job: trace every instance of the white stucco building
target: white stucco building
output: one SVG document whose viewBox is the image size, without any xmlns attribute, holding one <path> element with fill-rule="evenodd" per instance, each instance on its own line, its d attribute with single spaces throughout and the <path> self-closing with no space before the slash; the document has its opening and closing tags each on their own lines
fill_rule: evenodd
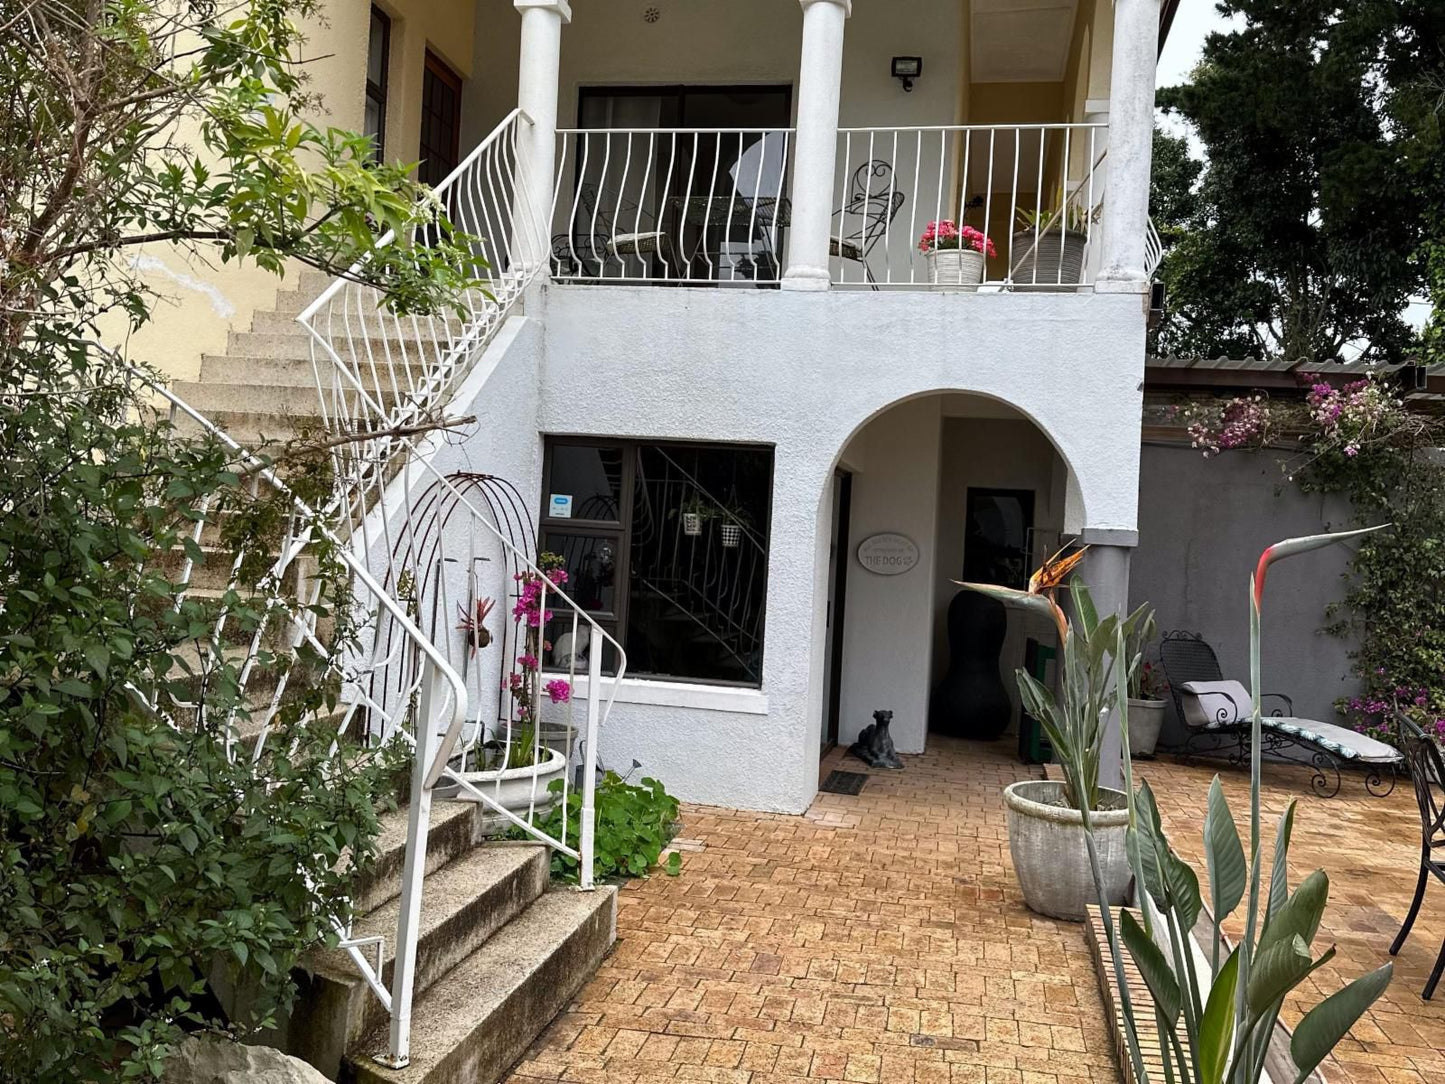
<svg viewBox="0 0 1445 1084">
<path fill-rule="evenodd" d="M 563 557 L 573 599 L 627 651 L 628 663 L 598 745 L 602 762 L 625 770 L 634 760 L 684 800 L 801 813 L 817 793 L 820 748 L 851 741 L 877 710 L 890 710 L 899 751 L 926 749 L 932 693 L 951 663 L 945 614 L 964 576 L 1014 579 L 1067 542 L 1090 545 L 1084 572 L 1102 606 L 1125 605 L 1136 525 L 1146 328 L 1156 247 L 1147 214 L 1156 56 L 1175 4 L 1158 0 L 466 0 L 422 5 L 377 1 L 367 25 L 352 8 L 311 46 L 335 51 L 325 88 L 336 120 L 377 133 L 388 156 L 421 159 L 424 180 L 461 176 L 442 196 L 457 221 L 490 222 L 475 206 L 505 206 L 507 222 L 493 231 L 471 226 L 491 264 L 497 306 L 484 335 L 464 330 L 455 360 L 466 436 L 435 443 L 433 468 L 502 478 L 519 496 L 539 548 Z M 237 311 L 227 353 L 291 357 L 270 335 L 309 301 L 304 286 L 286 314 Z M 177 385 L 185 398 L 239 432 L 250 417 L 217 388 L 203 361 L 199 383 Z M 1008 676 L 1049 633 L 1011 616 L 996 669 Z M 353 332 L 334 298 L 311 326 L 343 356 Z M 977 232 L 979 250 L 924 252 L 936 223 Z M 501 562 L 456 591 L 504 596 Z M 242 365 L 207 359 L 234 386 Z M 558 639 L 544 665 L 583 648 Z"/>
</svg>

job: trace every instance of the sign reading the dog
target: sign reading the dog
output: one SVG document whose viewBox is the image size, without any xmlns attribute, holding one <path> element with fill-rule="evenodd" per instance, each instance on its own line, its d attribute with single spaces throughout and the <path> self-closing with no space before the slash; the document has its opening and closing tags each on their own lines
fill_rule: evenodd
<svg viewBox="0 0 1445 1084">
<path fill-rule="evenodd" d="M 916 566 L 920 556 L 918 546 L 907 536 L 895 533 L 879 533 L 864 539 L 858 546 L 857 559 L 864 568 L 878 575 L 897 575 L 908 572 Z"/>
</svg>

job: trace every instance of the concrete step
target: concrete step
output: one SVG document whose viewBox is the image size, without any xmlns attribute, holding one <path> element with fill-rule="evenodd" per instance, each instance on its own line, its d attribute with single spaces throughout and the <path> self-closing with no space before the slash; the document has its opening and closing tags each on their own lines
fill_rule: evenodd
<svg viewBox="0 0 1445 1084">
<path fill-rule="evenodd" d="M 315 414 L 307 415 L 296 414 L 285 416 L 265 412 L 216 410 L 207 411 L 197 407 L 198 412 L 238 444 L 253 448 L 268 446 L 268 454 L 276 454 L 276 446 L 292 439 L 301 431 L 319 428 L 320 420 Z M 203 427 L 186 414 L 178 412 L 173 419 L 177 432 L 183 434 L 195 434 L 203 431 Z"/>
<path fill-rule="evenodd" d="M 232 356 L 249 356 L 279 359 L 310 360 L 313 346 L 320 358 L 326 356 L 324 350 L 303 329 L 301 334 L 277 332 L 229 332 L 226 354 Z M 428 341 L 425 352 L 421 353 L 414 337 L 408 337 L 404 340 L 396 337 L 382 338 L 374 337 L 349 341 L 348 346 L 359 356 L 379 366 L 388 362 L 400 364 L 436 355 L 435 347 Z"/>
<path fill-rule="evenodd" d="M 380 815 L 380 830 L 375 861 L 359 876 L 354 892 L 356 914 L 368 914 L 399 896 L 401 874 L 404 863 L 407 828 L 407 809 L 403 808 Z M 426 872 L 430 874 L 472 848 L 480 838 L 480 815 L 476 804 L 451 801 L 433 801 L 427 847 Z"/>
<path fill-rule="evenodd" d="M 565 888 L 547 892 L 413 1002 L 410 1065 L 400 1070 L 387 1069 L 374 1058 L 385 1054 L 386 1034 L 375 1032 L 357 1053 L 349 1055 L 341 1078 L 361 1084 L 495 1084 L 592 975 L 615 938 L 616 889 L 608 885 L 588 894 Z"/>
<path fill-rule="evenodd" d="M 328 388 L 334 386 L 337 379 L 333 363 L 327 358 L 318 358 L 318 366 L 309 359 L 274 358 L 222 355 L 203 355 L 200 374 L 201 382 L 280 386 L 303 388 L 315 396 L 318 372 Z M 424 370 L 420 360 L 412 356 L 406 366 L 398 358 L 388 366 L 377 366 L 377 377 L 389 388 L 393 375 L 398 387 L 409 387 L 406 370 L 410 369 L 411 381 L 419 380 Z M 348 382 L 342 381 L 341 386 L 351 386 Z"/>
<path fill-rule="evenodd" d="M 548 884 L 549 850 L 541 844 L 499 843 L 480 846 L 425 877 L 414 988 L 419 996 L 543 894 Z M 288 1026 L 289 1052 L 310 1062 L 324 1073 L 336 1076 L 344 1053 L 368 1034 L 386 1026 L 387 1013 L 344 950 L 314 952 L 303 962 L 299 1001 Z M 397 922 L 401 905 L 398 897 L 357 920 L 352 931 L 356 938 L 382 937 L 381 980 L 390 989 L 394 974 Z M 369 960 L 376 960 L 375 947 L 364 950 Z"/>
<path fill-rule="evenodd" d="M 366 314 L 365 333 L 370 338 L 395 340 L 400 338 L 411 339 L 419 336 L 429 341 L 434 336 L 445 337 L 447 328 L 453 336 L 459 336 L 464 331 L 462 321 L 453 314 L 411 317 L 397 317 L 385 310 L 373 311 Z M 299 335 L 311 339 L 310 332 L 297 319 L 298 312 L 259 310 L 253 313 L 251 330 L 256 333 L 269 333 Z"/>
<path fill-rule="evenodd" d="M 315 386 L 287 385 L 241 382 L 175 381 L 172 386 L 176 394 L 201 414 L 210 417 L 225 413 L 262 413 L 284 418 L 307 419 L 320 417 L 320 399 Z M 394 388 L 383 373 L 379 388 L 367 380 L 369 399 L 385 407 L 408 396 L 408 390 L 399 386 Z"/>
</svg>

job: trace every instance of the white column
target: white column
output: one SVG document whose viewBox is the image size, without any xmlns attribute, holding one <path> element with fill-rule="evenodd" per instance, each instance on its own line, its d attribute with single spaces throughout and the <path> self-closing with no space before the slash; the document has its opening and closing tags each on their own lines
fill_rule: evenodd
<svg viewBox="0 0 1445 1084">
<path fill-rule="evenodd" d="M 851 13 L 851 0 L 799 0 L 804 12 L 798 87 L 797 128 L 794 147 L 790 234 L 788 240 L 788 264 L 782 283 L 783 289 L 826 290 L 829 285 L 829 250 L 845 22 Z"/>
<path fill-rule="evenodd" d="M 1088 586 L 1096 611 L 1101 617 L 1111 613 L 1123 616 L 1129 612 L 1129 581 L 1132 550 L 1138 539 L 1132 531 L 1099 531 L 1086 529 L 1080 539 L 1090 546 L 1081 567 L 1081 576 Z M 1118 712 L 1111 709 L 1100 754 L 1099 781 L 1102 786 L 1121 790 L 1123 783 L 1122 760 L 1122 737 Z"/>
<path fill-rule="evenodd" d="M 516 213 L 520 219 L 513 248 L 516 264 L 528 268 L 547 265 L 555 178 L 561 37 L 563 24 L 571 21 L 571 11 L 567 0 L 513 0 L 522 18 L 519 63 L 518 107 L 532 122 L 524 127 L 518 141 L 519 175 L 525 178 L 525 191 L 518 193 Z"/>
<path fill-rule="evenodd" d="M 1107 158 L 1108 196 L 1103 209 L 1101 267 L 1095 289 L 1102 292 L 1146 292 L 1145 242 L 1148 213 L 1160 5 L 1160 0 L 1115 0 Z"/>
</svg>

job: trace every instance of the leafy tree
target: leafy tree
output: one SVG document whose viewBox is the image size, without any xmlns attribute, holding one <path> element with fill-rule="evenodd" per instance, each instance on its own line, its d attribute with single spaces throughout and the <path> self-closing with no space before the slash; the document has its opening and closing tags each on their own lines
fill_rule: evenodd
<svg viewBox="0 0 1445 1084">
<path fill-rule="evenodd" d="M 1191 83 L 1159 91 L 1160 105 L 1189 123 L 1206 150 L 1207 163 L 1198 186 L 1195 219 L 1170 253 L 1163 271 L 1172 310 L 1159 336 L 1160 348 L 1175 353 L 1285 356 L 1318 362 L 1336 359 L 1347 347 L 1360 348 L 1368 360 L 1401 361 L 1415 341 L 1401 314 L 1420 281 L 1421 230 L 1419 185 L 1431 182 L 1406 159 L 1409 145 L 1386 109 L 1404 62 L 1390 61 L 1380 38 L 1384 25 L 1399 25 L 1401 4 L 1308 0 L 1221 0 L 1220 12 L 1245 17 L 1243 29 L 1210 35 Z"/>
<path fill-rule="evenodd" d="M 303 602 L 269 572 L 284 531 L 305 523 L 290 495 L 258 480 L 256 465 L 223 441 L 179 435 L 154 417 L 145 362 L 112 345 L 146 322 L 154 300 L 127 257 L 140 245 L 167 242 L 197 259 L 252 263 L 280 274 L 297 262 L 376 283 L 399 310 L 432 311 L 472 281 L 470 251 L 403 167 L 372 163 L 366 138 L 299 119 L 309 101 L 296 59 L 298 19 L 317 15 L 316 0 L 0 0 L 0 479 L 0 1080 L 49 1083 L 154 1077 L 168 1046 L 184 1028 L 262 1023 L 289 997 L 289 970 L 299 954 L 348 921 L 348 873 L 366 864 L 377 830 L 374 794 L 387 759 L 338 737 L 334 711 L 343 676 L 323 650 L 285 651 L 298 624 L 335 646 L 348 642 L 352 591 L 335 543 L 318 533 L 305 554 L 316 566 L 317 595 Z M 295 492 L 319 502 L 330 494 L 323 446 L 285 448 L 282 466 Z M 224 972 L 255 993 L 256 1019 L 229 1022 L 207 988 L 210 974 Z M 218 598 L 182 593 L 187 559 L 239 570 Z M 259 702 L 243 691 L 236 646 L 256 642 L 269 689 Z M 273 692 L 277 709 L 267 741 L 245 740 Z M 377 243 L 387 229 L 402 237 L 424 223 L 430 247 Z"/>
</svg>

